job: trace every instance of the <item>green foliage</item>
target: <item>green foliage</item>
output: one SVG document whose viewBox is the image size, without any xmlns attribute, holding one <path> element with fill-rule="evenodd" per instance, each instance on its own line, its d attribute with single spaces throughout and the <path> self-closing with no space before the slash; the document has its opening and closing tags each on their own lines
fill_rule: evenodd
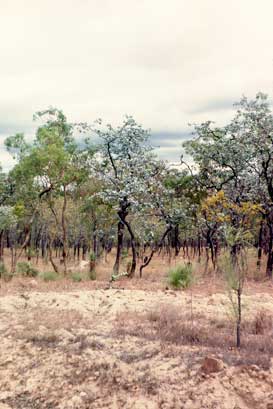
<svg viewBox="0 0 273 409">
<path fill-rule="evenodd" d="M 186 265 L 178 265 L 173 268 L 170 269 L 168 275 L 168 281 L 171 286 L 177 289 L 180 288 L 186 289 L 187 288 L 191 285 L 193 280 L 192 271 L 192 266 L 188 264 Z"/>
<path fill-rule="evenodd" d="M 89 260 L 92 262 L 95 262 L 96 260 L 96 256 L 94 252 L 90 252 L 89 256 Z"/>
<path fill-rule="evenodd" d="M 26 251 L 27 258 L 28 257 L 34 257 L 36 254 L 36 250 L 34 248 L 28 247 Z"/>
<path fill-rule="evenodd" d="M 43 280 L 47 282 L 51 281 L 55 281 L 59 279 L 59 275 L 55 272 L 51 271 L 49 272 L 45 272 L 40 274 L 40 276 Z"/>
<path fill-rule="evenodd" d="M 17 202 L 14 207 L 14 212 L 15 216 L 19 219 L 23 218 L 25 214 L 25 210 L 26 210 L 23 202 L 21 200 Z"/>
<path fill-rule="evenodd" d="M 122 250 L 121 257 L 122 259 L 126 259 L 127 258 L 129 253 L 128 254 L 128 249 L 127 248 L 123 248 Z"/>
<path fill-rule="evenodd" d="M 0 262 L 0 278 L 4 278 L 3 277 L 7 272 L 7 270 L 5 264 L 2 262 Z"/>
<path fill-rule="evenodd" d="M 9 272 L 8 271 L 4 263 L 2 262 L 0 262 L 0 279 L 3 279 L 5 281 L 10 281 L 13 277 L 13 275 Z"/>
<path fill-rule="evenodd" d="M 17 273 L 20 274 L 24 275 L 28 277 L 35 277 L 39 274 L 38 270 L 33 267 L 30 263 L 26 262 L 18 262 L 16 268 Z"/>
<path fill-rule="evenodd" d="M 17 220 L 16 216 L 14 212 L 14 208 L 13 208 L 10 206 L 0 206 L 0 230 L 8 230 L 13 227 L 15 227 Z"/>
<path fill-rule="evenodd" d="M 83 281 L 83 277 L 81 273 L 74 273 L 71 275 L 72 281 L 76 282 L 80 282 Z"/>
</svg>

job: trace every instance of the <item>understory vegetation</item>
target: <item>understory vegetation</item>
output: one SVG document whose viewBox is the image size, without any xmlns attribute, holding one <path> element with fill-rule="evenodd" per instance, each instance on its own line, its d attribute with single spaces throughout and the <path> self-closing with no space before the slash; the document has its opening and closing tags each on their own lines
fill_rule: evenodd
<svg viewBox="0 0 273 409">
<path fill-rule="evenodd" d="M 240 335 L 242 324 L 242 296 L 245 282 L 250 275 L 272 279 L 273 263 L 273 119 L 268 97 L 260 92 L 252 101 L 245 98 L 235 105 L 235 115 L 227 125 L 218 128 L 211 120 L 193 126 L 192 138 L 181 143 L 181 161 L 176 167 L 159 159 L 150 143 L 150 133 L 129 116 L 125 117 L 121 125 L 116 127 L 99 120 L 92 123 L 69 123 L 61 110 L 51 108 L 35 113 L 34 118 L 38 123 L 34 141 L 19 133 L 8 137 L 5 142 L 6 148 L 16 161 L 9 173 L 0 172 L 0 277 L 7 281 L 18 275 L 32 278 L 39 277 L 46 281 L 56 281 L 60 276 L 71 277 L 75 283 L 87 280 L 97 280 L 100 263 L 114 260 L 107 276 L 110 282 L 135 277 L 144 278 L 155 257 L 165 256 L 170 262 L 177 260 L 166 275 L 166 284 L 176 289 L 186 289 L 193 284 L 195 263 L 202 266 L 202 274 L 225 278 L 236 324 L 237 346 L 241 345 Z M 249 254 L 255 264 L 249 267 Z M 45 268 L 39 270 L 41 263 Z"/>
</svg>

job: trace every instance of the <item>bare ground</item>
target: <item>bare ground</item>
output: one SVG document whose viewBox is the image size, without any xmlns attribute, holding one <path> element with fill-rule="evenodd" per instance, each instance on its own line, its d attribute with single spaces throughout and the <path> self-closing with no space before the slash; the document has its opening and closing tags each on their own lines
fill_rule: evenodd
<svg viewBox="0 0 273 409">
<path fill-rule="evenodd" d="M 106 284 L 97 284 L 97 289 L 85 289 L 80 287 L 75 291 L 65 290 L 65 284 L 56 291 L 44 287 L 27 280 L 18 284 L 15 292 L 15 284 L 8 283 L 3 286 L 0 301 L 0 409 L 103 408 L 193 408 L 238 409 L 273 408 L 273 370 L 270 359 L 273 355 L 272 334 L 273 299 L 271 294 L 261 291 L 255 294 L 249 290 L 244 298 L 243 346 L 239 352 L 234 349 L 234 338 L 229 301 L 225 293 L 205 294 L 198 288 L 194 293 L 157 290 L 136 290 L 117 288 L 103 289 Z M 220 365 L 216 372 L 208 373 L 202 369 L 204 357 L 216 357 Z M 9 294 L 8 285 L 12 290 Z"/>
</svg>

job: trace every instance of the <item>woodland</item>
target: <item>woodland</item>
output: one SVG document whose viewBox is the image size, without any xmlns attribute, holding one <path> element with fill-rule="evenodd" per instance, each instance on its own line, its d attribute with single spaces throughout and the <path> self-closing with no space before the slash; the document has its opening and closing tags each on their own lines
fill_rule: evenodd
<svg viewBox="0 0 273 409">
<path fill-rule="evenodd" d="M 255 99 L 249 100 L 245 97 L 235 104 L 233 119 L 224 126 L 218 127 L 211 121 L 193 125 L 191 138 L 181 142 L 181 162 L 177 167 L 158 159 L 150 142 L 150 131 L 145 129 L 130 116 L 125 117 L 121 125 L 116 128 L 100 119 L 91 123 L 69 123 L 62 111 L 52 108 L 36 113 L 33 118 L 37 123 L 37 129 L 34 139 L 26 138 L 24 134 L 18 133 L 7 138 L 5 142 L 6 148 L 17 162 L 8 173 L 1 172 L 0 181 L 0 241 L 1 275 L 10 280 L 19 268 L 29 271 L 40 259 L 48 264 L 48 269 L 58 274 L 69 275 L 68 261 L 81 259 L 90 262 L 91 277 L 95 278 L 96 264 L 110 253 L 115 254 L 109 274 L 109 280 L 119 278 L 120 274 L 131 278 L 135 276 L 143 277 L 154 256 L 163 252 L 171 259 L 181 255 L 190 262 L 192 258 L 202 260 L 204 273 L 223 270 L 223 265 L 232 264 L 234 270 L 242 258 L 246 261 L 248 252 L 256 253 L 255 271 L 260 271 L 262 266 L 262 275 L 272 279 L 273 259 L 273 118 L 267 95 L 258 92 Z M 126 257 L 126 267 L 121 272 L 121 260 Z M 29 265 L 22 265 L 22 257 L 28 261 Z"/>
<path fill-rule="evenodd" d="M 0 172 L 0 409 L 88 409 L 92 408 L 165 409 L 181 408 L 272 409 L 273 361 L 273 309 L 272 296 L 273 244 L 273 120 L 271 103 L 267 95 L 258 93 L 254 99 L 243 98 L 234 105 L 233 117 L 226 125 L 220 126 L 211 121 L 191 125 L 191 137 L 181 140 L 180 161 L 175 164 L 159 159 L 151 142 L 151 133 L 130 116 L 125 116 L 120 126 L 111 126 L 100 119 L 89 123 L 70 123 L 62 111 L 51 107 L 34 115 L 37 126 L 34 137 L 19 132 L 6 138 L 5 147 L 13 158 L 13 167 L 7 172 Z"/>
</svg>

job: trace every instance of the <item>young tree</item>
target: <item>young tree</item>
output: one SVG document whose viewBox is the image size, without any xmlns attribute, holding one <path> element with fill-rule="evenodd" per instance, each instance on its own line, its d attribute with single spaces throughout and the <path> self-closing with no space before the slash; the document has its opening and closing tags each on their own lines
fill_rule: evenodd
<svg viewBox="0 0 273 409">
<path fill-rule="evenodd" d="M 236 323 L 236 345 L 239 349 L 241 345 L 241 334 L 242 312 L 242 296 L 245 279 L 247 271 L 247 259 L 245 247 L 249 245 L 248 241 L 251 236 L 249 232 L 244 228 L 235 229 L 231 226 L 227 226 L 224 231 L 224 235 L 226 243 L 230 251 L 224 259 L 223 262 L 223 268 L 225 273 L 228 286 L 228 291 Z M 235 247 L 237 251 L 233 251 Z"/>
<path fill-rule="evenodd" d="M 35 140 L 29 145 L 25 140 L 24 135 L 20 134 L 7 138 L 6 145 L 9 151 L 14 152 L 17 157 L 18 161 L 14 168 L 13 173 L 19 191 L 24 200 L 30 202 L 33 209 L 31 223 L 35 215 L 41 202 L 46 201 L 48 207 L 51 211 L 55 219 L 56 224 L 62 232 L 62 257 L 65 274 L 67 270 L 67 254 L 68 248 L 66 211 L 68 196 L 72 190 L 84 181 L 88 174 L 88 160 L 86 151 L 81 150 L 77 145 L 73 136 L 74 125 L 68 123 L 66 118 L 62 111 L 52 108 L 36 113 L 34 119 L 40 119 L 46 121 L 37 129 Z M 56 205 L 61 208 L 60 212 L 56 210 Z M 56 271 L 56 265 L 52 265 Z"/>
</svg>

